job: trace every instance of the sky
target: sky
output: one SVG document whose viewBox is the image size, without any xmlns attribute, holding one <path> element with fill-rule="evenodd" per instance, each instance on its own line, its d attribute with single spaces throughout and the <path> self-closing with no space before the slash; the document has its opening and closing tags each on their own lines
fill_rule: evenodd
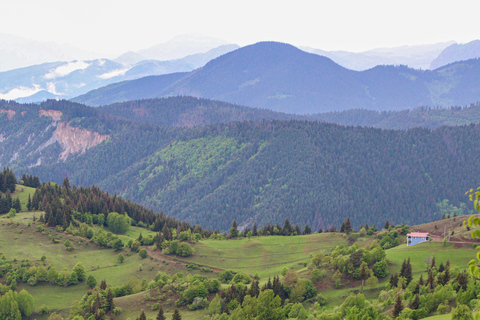
<svg viewBox="0 0 480 320">
<path fill-rule="evenodd" d="M 158 0 L 154 1 L 144 0 L 127 1 L 119 0 L 0 0 L 0 32 L 35 40 L 56 42 L 60 44 L 68 44 L 83 49 L 117 56 L 127 51 L 134 51 L 146 48 L 165 42 L 178 35 L 189 33 L 197 33 L 225 40 L 242 46 L 260 41 L 270 40 L 327 50 L 343 50 L 357 52 L 380 47 L 393 47 L 407 45 L 429 44 L 453 40 L 459 43 L 465 43 L 480 38 L 478 23 L 479 1 L 463 0 L 452 1 L 410 0 L 395 1 L 389 0 L 352 0 L 318 1 L 222 0 Z"/>
</svg>

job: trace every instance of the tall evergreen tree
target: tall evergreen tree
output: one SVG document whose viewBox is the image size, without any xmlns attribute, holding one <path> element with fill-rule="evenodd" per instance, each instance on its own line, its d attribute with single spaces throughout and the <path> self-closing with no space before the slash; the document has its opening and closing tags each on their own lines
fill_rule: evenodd
<svg viewBox="0 0 480 320">
<path fill-rule="evenodd" d="M 111 289 L 107 290 L 107 292 L 105 306 L 105 311 L 109 311 L 114 309 L 115 308 L 113 298 L 113 294 Z"/>
<path fill-rule="evenodd" d="M 238 233 L 237 224 L 236 220 L 234 218 L 232 225 L 230 229 L 230 236 L 231 238 L 235 238 L 238 237 Z"/>
<path fill-rule="evenodd" d="M 146 316 L 144 311 L 143 308 L 140 315 L 137 319 L 138 320 L 146 320 Z"/>
<path fill-rule="evenodd" d="M 255 221 L 252 232 L 253 237 L 254 236 L 258 236 L 258 234 L 257 225 Z"/>
<path fill-rule="evenodd" d="M 403 276 L 405 277 L 407 286 L 412 280 L 413 278 L 412 270 L 412 266 L 410 261 L 410 257 L 409 257 L 406 263 L 405 271 Z"/>
<path fill-rule="evenodd" d="M 396 318 L 399 316 L 403 309 L 402 301 L 401 300 L 400 295 L 397 295 L 397 297 L 395 305 L 393 311 L 393 317 Z"/>
<path fill-rule="evenodd" d="M 164 317 L 164 312 L 162 307 L 161 306 L 157 314 L 156 320 L 166 320 L 165 315 Z"/>
<path fill-rule="evenodd" d="M 178 310 L 179 309 L 175 309 L 172 316 L 172 320 L 181 320 L 182 318 Z"/>
<path fill-rule="evenodd" d="M 411 304 L 411 309 L 416 310 L 418 309 L 419 305 L 419 295 L 416 293 L 413 294 L 415 295 L 413 300 Z"/>
<path fill-rule="evenodd" d="M 311 229 L 309 225 L 307 224 L 306 223 L 305 228 L 303 234 L 306 235 L 311 234 Z"/>
</svg>

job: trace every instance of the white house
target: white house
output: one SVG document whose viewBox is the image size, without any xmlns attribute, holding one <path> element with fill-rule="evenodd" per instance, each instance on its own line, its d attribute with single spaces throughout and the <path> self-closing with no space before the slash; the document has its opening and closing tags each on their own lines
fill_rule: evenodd
<svg viewBox="0 0 480 320">
<path fill-rule="evenodd" d="M 429 239 L 428 233 L 414 232 L 407 234 L 407 246 L 415 245 L 420 243 L 422 242 L 429 241 L 430 237 Z"/>
</svg>

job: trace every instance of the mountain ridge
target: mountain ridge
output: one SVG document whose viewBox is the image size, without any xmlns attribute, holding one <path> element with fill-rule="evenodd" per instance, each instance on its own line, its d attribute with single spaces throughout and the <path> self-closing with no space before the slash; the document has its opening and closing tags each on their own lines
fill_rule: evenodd
<svg viewBox="0 0 480 320">
<path fill-rule="evenodd" d="M 410 69 L 404 66 L 379 66 L 362 72 L 349 70 L 338 65 L 328 58 L 304 52 L 292 45 L 273 42 L 262 42 L 232 51 L 210 61 L 203 67 L 186 74 L 172 82 L 156 87 L 154 91 L 141 95 L 130 94 L 130 100 L 164 97 L 175 95 L 188 95 L 289 113 L 304 114 L 346 110 L 356 108 L 382 111 L 409 109 L 422 106 L 447 106 L 466 105 L 480 100 L 480 91 L 476 85 L 480 80 L 480 63 L 476 60 L 463 61 L 431 71 Z M 99 88 L 71 100 L 94 106 L 105 105 L 122 101 L 116 94 L 137 90 L 138 82 L 124 82 L 121 86 Z"/>
</svg>

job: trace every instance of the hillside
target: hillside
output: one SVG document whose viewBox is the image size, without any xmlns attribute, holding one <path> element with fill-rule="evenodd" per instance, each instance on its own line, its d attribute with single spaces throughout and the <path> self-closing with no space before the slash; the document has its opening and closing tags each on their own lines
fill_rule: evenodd
<svg viewBox="0 0 480 320">
<path fill-rule="evenodd" d="M 475 40 L 468 43 L 463 44 L 459 44 L 455 43 L 450 45 L 443 50 L 436 58 L 431 61 L 430 68 L 434 69 L 456 62 L 465 60 L 474 59 L 480 57 L 480 40 Z"/>
<path fill-rule="evenodd" d="M 387 220 L 396 221 L 399 216 L 408 224 L 432 221 L 438 209 L 436 204 L 447 198 L 456 206 L 465 201 L 464 191 L 476 184 L 478 149 L 475 144 L 479 137 L 478 126 L 442 127 L 435 130 L 417 129 L 397 131 L 300 121 L 269 121 L 239 122 L 188 128 L 159 126 L 115 118 L 96 109 L 65 101 L 50 101 L 39 105 L 3 104 L 9 110 L 1 114 L 0 166 L 8 165 L 18 174 L 25 172 L 37 175 L 42 179 L 62 182 L 67 175 L 73 183 L 85 186 L 95 184 L 155 210 L 192 223 L 227 231 L 234 218 L 243 227 L 270 222 L 282 222 L 288 217 L 292 223 L 308 224 L 314 229 L 336 227 L 350 215 L 355 226 L 363 223 L 382 225 Z M 165 114 L 172 100 L 164 100 L 164 108 L 150 116 Z M 178 108 L 166 122 L 178 119 Z M 217 103 L 205 101 L 205 106 L 213 108 Z M 248 114 L 249 109 L 228 109 Z M 185 111 L 191 106 L 185 98 Z M 127 112 L 123 118 L 131 118 Z"/>
<path fill-rule="evenodd" d="M 362 126 L 386 129 L 406 129 L 420 127 L 435 129 L 444 125 L 450 126 L 480 123 L 480 105 L 472 105 L 468 107 L 434 108 L 420 107 L 412 110 L 392 111 L 374 111 L 362 109 L 355 109 L 338 112 L 334 112 L 306 115 L 286 114 L 265 109 L 245 107 L 220 101 L 184 96 L 177 97 L 137 100 L 103 106 L 98 108 L 99 112 L 123 119 L 127 119 L 156 125 L 186 127 L 239 121 L 260 120 L 303 120 L 333 123 L 348 126 Z"/>
<path fill-rule="evenodd" d="M 480 69 L 480 62 L 476 60 L 461 61 L 432 71 L 410 69 L 404 66 L 380 66 L 361 72 L 352 71 L 342 67 L 325 57 L 307 53 L 287 44 L 263 42 L 241 48 L 214 59 L 201 68 L 170 80 L 163 76 L 124 82 L 95 90 L 72 100 L 94 106 L 105 105 L 120 101 L 154 98 L 176 95 L 188 95 L 295 114 L 309 114 L 347 110 L 352 108 L 385 111 L 409 109 L 422 106 L 440 106 L 447 107 L 474 103 L 479 100 L 480 94 L 478 88 Z M 151 89 L 141 90 L 148 83 Z"/>
<path fill-rule="evenodd" d="M 49 214 L 43 211 L 19 212 L 13 217 L 0 216 L 0 303 L 9 297 L 7 291 L 13 288 L 29 300 L 18 300 L 23 319 L 29 316 L 45 320 L 53 312 L 65 318 L 75 316 L 87 318 L 97 309 L 100 320 L 110 317 L 121 320 L 136 317 L 143 311 L 147 317 L 156 317 L 160 308 L 170 318 L 175 309 L 180 310 L 183 319 L 214 318 L 221 312 L 220 304 L 228 314 L 224 318 L 233 320 L 238 313 L 253 312 L 246 306 L 253 298 L 261 308 L 261 301 L 273 290 L 268 305 L 289 315 L 283 319 L 293 319 L 295 312 L 320 318 L 331 317 L 339 318 L 340 314 L 358 312 L 357 306 L 362 304 L 375 319 L 385 319 L 392 314 L 396 292 L 401 289 L 404 295 L 398 295 L 405 305 L 413 306 L 419 284 L 422 298 L 419 308 L 413 310 L 422 318 L 460 304 L 469 304 L 477 287 L 473 281 L 462 280 L 463 273 L 476 251 L 471 245 L 445 244 L 435 241 L 408 247 L 403 243 L 405 236 L 392 228 L 375 233 L 356 232 L 349 234 L 333 232 L 290 236 L 253 236 L 228 239 L 225 235 L 215 234 L 195 240 L 176 238 L 177 243 L 194 247 L 194 254 L 185 258 L 171 253 L 165 247 L 175 242 L 163 239 L 164 232 L 153 232 L 140 226 L 140 219 L 124 234 L 113 234 L 114 226 L 109 219 L 111 212 L 105 216 L 105 226 L 100 221 L 100 215 L 92 214 L 87 207 L 78 207 L 70 218 L 72 223 L 64 230 L 61 223 L 54 226 L 41 220 Z M 35 192 L 51 190 L 55 195 L 43 204 L 47 209 L 61 198 L 65 203 L 82 199 L 75 193 L 96 194 L 102 203 L 118 208 L 117 198 L 107 195 L 100 190 L 71 187 L 64 183 L 61 187 L 45 184 Z M 371 274 L 363 287 L 360 269 L 365 269 Z M 195 229 L 182 223 L 176 230 L 189 230 L 184 235 Z M 435 222 L 456 225 L 455 221 L 446 219 Z M 428 274 L 436 274 L 430 288 Z M 408 226 L 399 225 L 397 229 L 408 230 Z M 406 276 L 393 281 L 399 273 Z M 0 315 L 4 316 L 7 309 L 1 308 Z M 423 226 L 412 226 L 416 231 Z M 350 303 L 356 308 L 350 310 Z"/>
</svg>

